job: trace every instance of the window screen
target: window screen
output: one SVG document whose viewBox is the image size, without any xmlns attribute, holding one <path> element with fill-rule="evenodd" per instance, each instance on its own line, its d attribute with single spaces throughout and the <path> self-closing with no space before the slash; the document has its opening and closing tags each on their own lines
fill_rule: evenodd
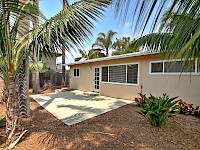
<svg viewBox="0 0 200 150">
<path fill-rule="evenodd" d="M 191 62 L 186 62 L 185 66 L 183 68 L 183 62 L 181 61 L 174 61 L 170 62 L 165 62 L 165 70 L 164 68 L 165 73 L 173 73 L 188 72 L 195 72 L 195 64 L 192 66 L 190 66 L 192 68 L 189 68 L 189 64 Z"/>
<path fill-rule="evenodd" d="M 119 65 L 117 66 L 110 66 L 109 69 L 109 82 L 124 83 L 126 83 L 126 65 Z"/>
<path fill-rule="evenodd" d="M 138 70 L 139 65 L 137 64 L 130 64 L 126 65 L 122 65 L 108 66 L 102 67 L 102 81 L 105 82 L 117 83 L 128 84 L 138 84 L 138 74 L 139 68 Z"/>
<path fill-rule="evenodd" d="M 127 65 L 127 83 L 138 84 L 138 64 L 130 64 L 132 65 Z"/>
<path fill-rule="evenodd" d="M 102 81 L 104 82 L 108 82 L 108 66 L 104 67 L 102 67 Z"/>
<path fill-rule="evenodd" d="M 163 62 L 154 62 L 156 63 L 151 63 L 151 73 L 162 73 L 163 71 Z"/>
</svg>

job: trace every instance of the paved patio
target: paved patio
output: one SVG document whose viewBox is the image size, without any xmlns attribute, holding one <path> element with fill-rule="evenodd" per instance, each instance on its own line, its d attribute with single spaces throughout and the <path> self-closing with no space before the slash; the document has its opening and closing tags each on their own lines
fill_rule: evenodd
<svg viewBox="0 0 200 150">
<path fill-rule="evenodd" d="M 69 125 L 75 124 L 85 120 L 112 110 L 131 103 L 134 101 L 129 100 L 125 100 L 107 97 L 103 96 L 99 96 L 95 97 L 83 95 L 83 91 L 73 90 L 75 91 L 61 92 L 48 94 L 44 94 L 32 95 L 30 96 L 34 99 L 43 107 L 51 113 L 56 117 L 66 124 Z"/>
</svg>

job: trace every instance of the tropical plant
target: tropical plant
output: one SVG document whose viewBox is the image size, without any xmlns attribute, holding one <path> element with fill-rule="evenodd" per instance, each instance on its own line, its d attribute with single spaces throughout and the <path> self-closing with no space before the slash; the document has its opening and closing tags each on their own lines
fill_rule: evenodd
<svg viewBox="0 0 200 150">
<path fill-rule="evenodd" d="M 139 95 L 140 96 L 135 98 L 135 102 L 138 104 L 136 105 L 140 105 L 138 106 L 146 104 L 146 99 L 145 101 L 146 94 L 143 94 L 143 86 L 141 83 L 140 88 L 140 93 L 138 93 Z"/>
<path fill-rule="evenodd" d="M 165 94 L 163 94 L 163 97 L 159 97 L 159 98 L 156 97 L 151 95 L 150 99 L 145 96 L 144 97 L 146 104 L 139 104 L 137 105 L 143 109 L 139 112 L 139 113 L 147 118 L 151 125 L 158 127 L 162 127 L 166 126 L 166 123 L 169 116 L 174 116 L 179 110 L 180 106 L 174 105 L 180 100 L 173 101 L 178 97 L 170 98 Z"/>
<path fill-rule="evenodd" d="M 163 15 L 168 9 L 168 11 L 164 16 L 158 33 L 172 33 L 172 38 L 167 39 L 167 45 L 164 45 L 169 47 L 166 52 L 170 55 L 167 57 L 175 57 L 184 58 L 185 63 L 192 58 L 200 58 L 199 48 L 200 38 L 199 40 L 200 34 L 200 21 L 199 23 L 200 15 L 200 4 L 198 0 L 182 0 L 184 1 L 176 0 L 173 1 L 169 0 L 149 0 L 151 1 L 136 0 L 131 4 L 131 0 L 115 0 L 115 6 L 116 14 L 125 18 L 128 10 L 132 13 L 134 33 L 139 36 L 143 35 L 144 31 L 149 29 L 147 29 L 151 23 L 151 27 L 149 32 L 155 32 L 160 24 L 160 19 Z M 159 41 L 162 41 L 162 35 L 161 38 Z"/>
<path fill-rule="evenodd" d="M 130 37 L 124 37 L 121 39 L 116 39 L 116 40 L 113 44 L 113 48 L 116 50 L 112 52 L 112 56 L 117 55 L 126 54 L 135 52 L 139 51 L 139 49 L 134 47 L 134 46 L 131 44 L 135 42 L 135 39 L 130 42 Z"/>
<path fill-rule="evenodd" d="M 76 60 L 80 60 L 81 58 L 92 59 L 105 57 L 105 54 L 101 52 L 103 50 L 99 49 L 92 49 L 88 51 L 90 52 L 86 52 L 85 50 L 78 49 L 80 50 L 78 50 L 81 55 L 81 57 L 77 58 L 76 59 Z"/>
<path fill-rule="evenodd" d="M 189 115 L 190 115 L 200 118 L 200 111 L 199 106 L 194 107 L 194 105 L 193 104 L 189 104 L 185 102 L 182 100 L 181 99 L 178 103 L 178 106 L 180 106 L 180 114 Z"/>
<path fill-rule="evenodd" d="M 111 30 L 110 29 L 107 33 L 107 34 L 100 32 L 102 33 L 99 33 L 97 38 L 95 42 L 92 46 L 93 48 L 96 47 L 100 48 L 101 49 L 106 51 L 106 57 L 110 56 L 109 55 L 108 50 L 109 52 L 109 49 L 113 48 L 113 44 L 112 42 L 114 35 L 118 32 L 115 32 Z"/>
<path fill-rule="evenodd" d="M 44 54 L 50 57 L 52 52 L 57 52 L 61 49 L 61 45 L 67 49 L 70 46 L 78 46 L 82 45 L 84 41 L 88 39 L 94 27 L 90 19 L 96 20 L 110 3 L 111 1 L 104 0 L 96 2 L 97 1 L 81 1 L 74 4 L 68 7 L 60 12 L 55 16 L 47 20 L 43 16 L 35 6 L 29 1 L 23 3 L 19 1 L 7 0 L 1 0 L 0 7 L 0 39 L 1 43 L 0 50 L 0 72 L 5 84 L 5 93 L 7 93 L 5 97 L 6 101 L 6 130 L 8 137 L 7 144 L 9 149 L 14 147 L 19 141 L 26 132 L 22 125 L 22 115 L 25 110 L 20 108 L 21 105 L 26 102 L 22 101 L 18 95 L 18 88 L 21 84 L 25 84 L 19 79 L 20 75 L 25 73 L 20 70 L 24 64 L 27 64 L 22 60 L 26 60 L 32 49 L 36 48 L 36 49 L 40 48 L 40 50 L 44 52 Z M 29 24 L 27 20 L 34 22 L 40 15 L 40 25 L 33 27 L 30 31 L 26 32 L 29 28 Z"/>
<path fill-rule="evenodd" d="M 113 44 L 113 48 L 116 50 L 123 50 L 124 49 L 129 45 L 130 41 L 130 37 L 123 37 L 122 39 L 120 38 L 118 39 L 117 37 L 116 40 Z"/>
</svg>

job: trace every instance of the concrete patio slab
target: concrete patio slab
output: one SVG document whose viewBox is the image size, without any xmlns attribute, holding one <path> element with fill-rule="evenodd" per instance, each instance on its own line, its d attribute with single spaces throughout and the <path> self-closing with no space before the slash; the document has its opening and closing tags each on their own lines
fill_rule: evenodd
<svg viewBox="0 0 200 150">
<path fill-rule="evenodd" d="M 69 125 L 75 124 L 85 120 L 112 110 L 120 107 L 124 105 L 131 103 L 135 101 L 127 100 L 125 100 L 101 96 L 94 97 L 86 95 L 83 95 L 84 92 L 76 90 L 72 91 L 62 92 L 47 94 L 45 94 L 31 95 L 31 97 L 37 101 L 41 106 L 51 113 L 56 117 L 66 124 Z"/>
</svg>

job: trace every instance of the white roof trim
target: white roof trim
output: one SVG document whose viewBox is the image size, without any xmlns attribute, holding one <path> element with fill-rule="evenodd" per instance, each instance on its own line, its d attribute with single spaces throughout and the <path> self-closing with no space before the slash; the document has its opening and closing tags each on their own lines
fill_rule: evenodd
<svg viewBox="0 0 200 150">
<path fill-rule="evenodd" d="M 67 64 L 65 64 L 70 66 L 73 65 L 81 64 L 90 63 L 103 61 L 108 60 L 110 60 L 124 58 L 132 57 L 141 56 L 155 54 L 159 54 L 157 53 L 146 53 L 140 52 L 137 52 L 133 53 L 125 54 L 121 55 L 117 55 L 109 57 L 105 57 L 93 59 L 83 61 L 79 61 Z"/>
</svg>

